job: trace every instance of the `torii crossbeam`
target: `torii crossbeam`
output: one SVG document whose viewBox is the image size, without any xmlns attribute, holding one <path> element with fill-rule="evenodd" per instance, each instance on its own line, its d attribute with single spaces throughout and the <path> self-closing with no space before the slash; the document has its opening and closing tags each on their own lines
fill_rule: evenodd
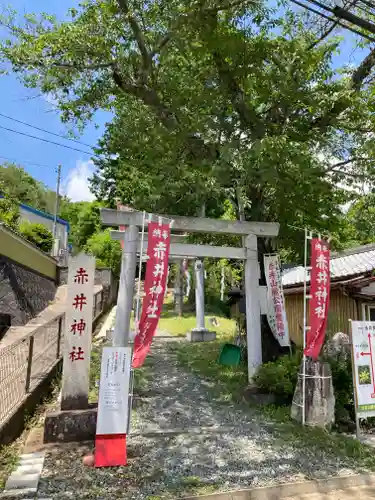
<svg viewBox="0 0 375 500">
<path fill-rule="evenodd" d="M 202 217 L 185 217 L 153 214 L 154 217 L 161 217 L 169 220 L 174 219 L 173 231 L 192 233 L 206 233 L 235 235 L 244 237 L 244 247 L 220 247 L 208 245 L 196 245 L 185 243 L 173 243 L 179 239 L 172 236 L 171 251 L 171 256 L 204 257 L 240 259 L 245 261 L 245 279 L 248 367 L 249 381 L 262 363 L 260 307 L 260 299 L 259 284 L 260 274 L 257 245 L 257 237 L 276 237 L 279 232 L 279 224 L 275 223 L 221 220 Z M 101 220 L 104 225 L 113 226 L 129 226 L 125 233 L 114 231 L 113 235 L 114 239 L 121 239 L 123 233 L 126 242 L 124 246 L 120 282 L 118 309 L 123 317 L 121 325 L 116 323 L 118 332 L 122 335 L 122 330 L 129 331 L 131 305 L 133 294 L 136 260 L 139 244 L 139 229 L 144 223 L 144 212 L 126 212 L 118 210 L 101 209 Z"/>
</svg>

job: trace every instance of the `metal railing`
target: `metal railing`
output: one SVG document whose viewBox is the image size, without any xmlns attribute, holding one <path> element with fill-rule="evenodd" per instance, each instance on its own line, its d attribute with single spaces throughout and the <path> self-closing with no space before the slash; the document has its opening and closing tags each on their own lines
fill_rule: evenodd
<svg viewBox="0 0 375 500">
<path fill-rule="evenodd" d="M 35 327 L 33 331 L 21 339 L 7 346 L 0 350 L 0 430 L 27 398 L 54 368 L 61 358 L 63 353 L 64 333 L 65 312 L 56 315 L 53 319 L 40 326 Z M 93 314 L 93 320 L 97 319 L 103 310 L 103 289 L 94 295 Z"/>
</svg>

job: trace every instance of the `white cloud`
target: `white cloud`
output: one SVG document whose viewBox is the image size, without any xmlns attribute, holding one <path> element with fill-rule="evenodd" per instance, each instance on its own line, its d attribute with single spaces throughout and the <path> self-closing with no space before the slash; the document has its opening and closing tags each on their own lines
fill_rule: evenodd
<svg viewBox="0 0 375 500">
<path fill-rule="evenodd" d="M 84 161 L 78 160 L 75 167 L 69 171 L 68 176 L 64 184 L 64 194 L 74 202 L 81 201 L 93 201 L 96 197 L 90 192 L 88 178 L 92 176 L 94 169 L 94 165 L 92 161 Z"/>
</svg>

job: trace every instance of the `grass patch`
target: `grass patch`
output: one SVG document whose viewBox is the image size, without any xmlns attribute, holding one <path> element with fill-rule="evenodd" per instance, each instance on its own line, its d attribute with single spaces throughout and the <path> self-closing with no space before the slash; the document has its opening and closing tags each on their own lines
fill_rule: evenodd
<svg viewBox="0 0 375 500">
<path fill-rule="evenodd" d="M 201 495 L 213 493 L 217 491 L 217 485 L 214 484 L 205 480 L 201 477 L 195 476 L 187 476 L 182 478 L 179 487 L 181 493 L 192 495 Z"/>
<path fill-rule="evenodd" d="M 14 441 L 6 445 L 0 445 L 0 490 L 4 488 L 6 482 L 9 476 L 16 467 L 19 461 L 19 455 L 26 441 L 29 431 L 34 428 L 42 427 L 44 424 L 44 416 L 47 411 L 55 408 L 61 384 L 61 371 L 59 371 L 46 387 L 45 392 L 39 404 L 34 409 L 26 410 L 24 412 L 24 429 L 21 436 Z"/>
<path fill-rule="evenodd" d="M 152 367 L 153 366 L 152 359 L 148 356 L 145 360 L 143 366 L 134 370 L 134 392 L 137 393 L 145 392 L 149 387 L 149 381 L 151 380 L 153 372 Z"/>
<path fill-rule="evenodd" d="M 178 317 L 170 308 L 168 308 L 162 312 L 160 320 L 159 319 L 158 329 L 171 335 L 184 337 L 189 331 L 196 327 L 196 318 L 195 313 L 184 313 L 182 317 Z M 235 320 L 226 318 L 226 317 L 219 315 L 212 315 L 206 315 L 206 327 L 210 330 L 216 331 L 218 337 L 230 337 L 233 339 L 236 329 L 236 324 Z M 211 326 L 210 319 L 215 318 L 219 324 L 218 326 Z"/>
<path fill-rule="evenodd" d="M 206 380 L 213 382 L 208 388 L 217 401 L 232 401 L 240 404 L 244 412 L 249 411 L 256 412 L 260 420 L 267 425 L 274 438 L 274 447 L 289 445 L 294 448 L 321 451 L 328 455 L 339 457 L 347 461 L 349 459 L 353 469 L 375 471 L 375 454 L 373 448 L 363 444 L 357 440 L 337 433 L 332 433 L 320 428 L 303 427 L 290 419 L 290 406 L 263 405 L 250 408 L 249 403 L 244 400 L 243 392 L 248 384 L 247 375 L 247 367 L 243 364 L 237 367 L 227 367 L 219 365 L 217 361 L 222 344 L 225 340 L 225 336 L 221 341 L 206 343 L 174 343 L 168 344 L 168 348 L 172 350 L 177 356 L 179 363 Z"/>
<path fill-rule="evenodd" d="M 19 453 L 22 446 L 22 442 L 17 441 L 9 445 L 0 446 L 0 489 L 4 488 L 6 481 L 11 473 L 14 469 L 18 462 Z"/>
<path fill-rule="evenodd" d="M 168 344 L 168 347 L 176 353 L 178 361 L 195 373 L 209 380 L 216 381 L 213 389 L 222 400 L 234 401 L 241 401 L 244 388 L 247 386 L 247 367 L 243 364 L 236 366 L 222 366 L 217 363 L 222 346 L 225 341 L 230 339 L 223 337 L 223 339 L 208 343 L 174 343 Z"/>
<path fill-rule="evenodd" d="M 323 429 L 319 428 L 304 427 L 291 420 L 288 415 L 289 420 L 285 419 L 280 421 L 274 420 L 278 417 L 274 415 L 270 421 L 272 425 L 272 432 L 276 439 L 275 445 L 279 444 L 282 445 L 288 444 L 294 448 L 303 450 L 308 449 L 314 453 L 314 450 L 324 452 L 324 454 L 339 457 L 344 460 L 352 459 L 352 467 L 356 469 L 375 471 L 375 457 L 373 448 L 363 444 L 359 440 L 336 433 L 331 433 Z M 263 416 L 267 416 L 267 412 L 260 410 Z"/>
<path fill-rule="evenodd" d="M 99 346 L 94 346 L 91 352 L 90 367 L 90 375 L 89 398 L 89 403 L 94 403 L 98 401 L 99 387 L 100 374 L 101 362 L 101 357 L 102 349 L 106 344 L 102 344 Z"/>
</svg>

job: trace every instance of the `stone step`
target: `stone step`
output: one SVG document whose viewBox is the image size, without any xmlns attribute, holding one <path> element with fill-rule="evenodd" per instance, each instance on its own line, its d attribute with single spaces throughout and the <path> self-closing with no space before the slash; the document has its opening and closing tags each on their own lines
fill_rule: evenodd
<svg viewBox="0 0 375 500">
<path fill-rule="evenodd" d="M 39 479 L 43 468 L 45 453 L 43 452 L 36 452 L 27 454 L 21 455 L 19 459 L 19 463 L 16 470 L 10 475 L 6 483 L 4 491 L 0 497 L 1 499 L 12 498 L 29 498 L 37 494 Z"/>
</svg>

